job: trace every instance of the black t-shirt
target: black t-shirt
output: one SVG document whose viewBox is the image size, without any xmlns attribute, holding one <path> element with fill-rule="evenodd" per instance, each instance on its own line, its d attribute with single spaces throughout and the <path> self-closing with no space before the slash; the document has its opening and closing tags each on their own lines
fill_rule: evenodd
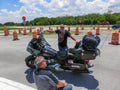
<svg viewBox="0 0 120 90">
<path fill-rule="evenodd" d="M 69 33 L 66 29 L 63 33 L 61 30 L 56 30 L 56 32 L 58 35 L 58 45 L 63 47 L 67 46 L 67 37 L 70 37 L 71 36 L 70 31 Z"/>
</svg>

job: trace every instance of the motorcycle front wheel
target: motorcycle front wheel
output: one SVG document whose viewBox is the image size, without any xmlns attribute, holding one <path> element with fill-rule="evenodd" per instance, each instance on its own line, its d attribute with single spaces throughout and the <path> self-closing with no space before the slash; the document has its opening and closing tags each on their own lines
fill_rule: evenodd
<svg viewBox="0 0 120 90">
<path fill-rule="evenodd" d="M 30 68 L 35 68 L 35 63 L 34 65 L 35 57 L 36 56 L 31 55 L 27 57 L 26 56 L 25 62 L 27 67 L 28 66 Z"/>
</svg>

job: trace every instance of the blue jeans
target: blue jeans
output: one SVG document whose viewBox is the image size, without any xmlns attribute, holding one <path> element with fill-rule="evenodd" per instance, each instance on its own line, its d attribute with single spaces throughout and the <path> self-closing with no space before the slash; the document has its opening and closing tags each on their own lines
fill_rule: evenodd
<svg viewBox="0 0 120 90">
<path fill-rule="evenodd" d="M 72 90 L 72 86 L 73 85 L 69 84 L 67 86 L 60 88 L 56 89 L 59 90 Z"/>
<path fill-rule="evenodd" d="M 69 49 L 68 48 L 67 46 L 63 47 L 62 46 L 58 46 L 59 50 L 59 51 L 63 52 Z"/>
</svg>

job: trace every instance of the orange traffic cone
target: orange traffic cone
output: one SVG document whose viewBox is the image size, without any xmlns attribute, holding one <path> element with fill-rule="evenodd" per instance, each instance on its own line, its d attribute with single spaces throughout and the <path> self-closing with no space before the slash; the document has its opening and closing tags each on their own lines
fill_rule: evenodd
<svg viewBox="0 0 120 90">
<path fill-rule="evenodd" d="M 70 31 L 70 25 L 68 28 L 68 31 Z"/>
<path fill-rule="evenodd" d="M 9 34 L 9 30 L 4 30 L 4 36 L 8 36 Z"/>
<path fill-rule="evenodd" d="M 95 26 L 93 26 L 93 30 L 95 30 Z"/>
<path fill-rule="evenodd" d="M 32 33 L 32 37 L 35 38 L 37 38 L 37 31 L 35 29 Z"/>
<path fill-rule="evenodd" d="M 14 29 L 13 36 L 13 41 L 18 40 L 20 40 L 18 38 L 18 34 Z"/>
<path fill-rule="evenodd" d="M 4 30 L 4 36 L 7 36 L 6 30 Z"/>
<path fill-rule="evenodd" d="M 120 27 L 118 31 L 120 34 Z"/>
<path fill-rule="evenodd" d="M 84 25 L 82 25 L 81 30 L 84 30 Z"/>
<path fill-rule="evenodd" d="M 32 33 L 32 27 L 30 27 L 30 33 Z"/>
<path fill-rule="evenodd" d="M 108 25 L 108 30 L 110 30 L 110 25 Z"/>
<path fill-rule="evenodd" d="M 57 25 L 56 30 L 58 30 L 58 26 Z"/>
<path fill-rule="evenodd" d="M 100 35 L 100 27 L 98 26 L 96 30 L 96 35 Z"/>
<path fill-rule="evenodd" d="M 77 27 L 76 26 L 75 35 L 79 35 L 79 28 Z"/>
<path fill-rule="evenodd" d="M 10 34 L 9 30 L 6 30 L 8 35 Z"/>
<path fill-rule="evenodd" d="M 21 28 L 18 29 L 19 33 L 20 35 L 21 33 Z"/>
<path fill-rule="evenodd" d="M 51 27 L 49 27 L 49 30 L 51 30 Z"/>
<path fill-rule="evenodd" d="M 25 28 L 23 31 L 23 35 L 27 35 L 27 32 Z"/>
<path fill-rule="evenodd" d="M 118 32 L 114 32 L 113 34 L 112 32 L 112 36 L 110 44 L 117 45 L 119 45 L 119 33 Z"/>
<path fill-rule="evenodd" d="M 93 34 L 90 30 L 89 32 L 88 30 L 87 35 L 92 35 Z"/>
</svg>

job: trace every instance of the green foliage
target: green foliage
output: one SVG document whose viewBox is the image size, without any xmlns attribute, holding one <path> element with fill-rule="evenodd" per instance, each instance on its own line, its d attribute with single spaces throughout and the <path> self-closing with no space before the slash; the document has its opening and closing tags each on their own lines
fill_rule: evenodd
<svg viewBox="0 0 120 90">
<path fill-rule="evenodd" d="M 52 18 L 45 17 L 41 17 L 35 18 L 35 19 L 30 21 L 26 21 L 26 25 L 25 23 L 26 26 L 33 25 L 33 26 L 38 25 L 57 25 L 61 24 L 72 25 L 77 25 L 81 24 L 88 25 L 98 25 L 105 21 L 107 21 L 111 24 L 113 24 L 120 23 L 120 13 L 114 13 L 112 14 L 106 13 L 104 14 L 91 14 L 80 16 L 67 16 L 51 17 Z M 25 24 L 21 23 L 7 22 L 3 24 L 0 24 L 0 26 L 16 26 L 14 25 L 18 26 L 22 26 Z M 81 22 L 80 23 L 79 18 L 81 18 Z"/>
<path fill-rule="evenodd" d="M 16 24 L 13 22 L 7 22 L 3 25 L 8 26 L 14 26 Z"/>
<path fill-rule="evenodd" d="M 2 26 L 4 25 L 0 23 L 0 26 Z"/>
</svg>

